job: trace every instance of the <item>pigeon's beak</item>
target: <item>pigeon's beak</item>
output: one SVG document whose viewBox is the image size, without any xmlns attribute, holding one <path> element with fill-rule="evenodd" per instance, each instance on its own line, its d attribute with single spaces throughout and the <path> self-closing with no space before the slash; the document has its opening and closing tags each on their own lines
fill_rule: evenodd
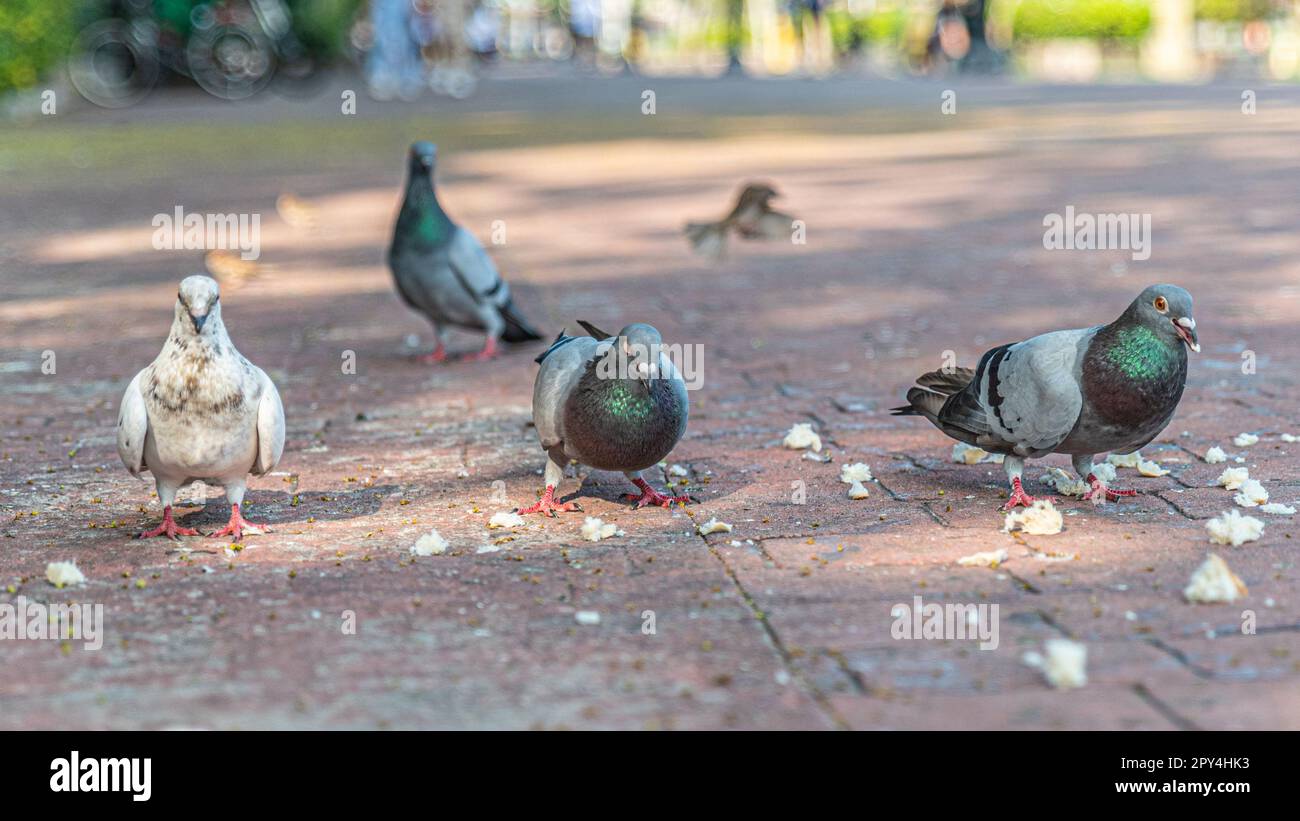
<svg viewBox="0 0 1300 821">
<path fill-rule="evenodd" d="M 1194 319 L 1190 317 L 1180 317 L 1172 320 L 1179 336 L 1193 352 L 1198 353 L 1201 351 L 1196 330 L 1196 323 Z"/>
<path fill-rule="evenodd" d="M 201 333 L 204 325 L 208 319 L 209 314 L 196 315 L 190 312 L 189 316 L 194 326 L 196 333 Z"/>
</svg>

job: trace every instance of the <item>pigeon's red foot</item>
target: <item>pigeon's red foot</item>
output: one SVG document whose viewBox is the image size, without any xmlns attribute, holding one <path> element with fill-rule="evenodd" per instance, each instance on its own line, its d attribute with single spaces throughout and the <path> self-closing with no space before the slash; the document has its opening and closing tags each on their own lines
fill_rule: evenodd
<svg viewBox="0 0 1300 821">
<path fill-rule="evenodd" d="M 638 509 L 648 504 L 652 504 L 666 508 L 675 503 L 685 504 L 691 501 L 690 497 L 665 495 L 656 491 L 646 482 L 642 479 L 635 479 L 634 483 L 642 492 L 639 496 L 635 494 L 625 494 L 625 498 L 637 501 L 634 507 Z"/>
<path fill-rule="evenodd" d="M 230 520 L 224 528 L 208 535 L 212 538 L 229 536 L 236 542 L 240 540 L 245 530 L 252 534 L 259 534 L 271 531 L 266 526 L 253 523 L 243 519 L 239 504 L 233 504 Z"/>
<path fill-rule="evenodd" d="M 499 352 L 496 339 L 488 337 L 482 350 L 476 353 L 468 354 L 464 356 L 464 361 L 486 361 L 495 358 Z"/>
<path fill-rule="evenodd" d="M 1005 505 L 1002 507 L 1002 511 L 1009 511 L 1018 506 L 1022 506 L 1029 507 L 1040 498 L 1044 498 L 1055 503 L 1056 500 L 1051 497 L 1035 497 L 1031 496 L 1024 491 L 1020 477 L 1017 477 L 1012 479 L 1012 490 L 1009 498 Z"/>
<path fill-rule="evenodd" d="M 1109 487 L 1091 472 L 1086 479 L 1091 488 L 1084 495 L 1084 500 L 1099 504 L 1105 501 L 1117 501 L 1122 497 L 1130 497 L 1137 496 L 1138 492 L 1133 489 L 1117 489 Z"/>
<path fill-rule="evenodd" d="M 179 535 L 192 536 L 201 535 L 197 530 L 178 526 L 171 516 L 172 507 L 167 505 L 164 509 L 164 517 L 162 523 L 155 529 L 140 533 L 137 538 L 142 539 L 165 535 L 170 539 L 175 540 Z"/>
<path fill-rule="evenodd" d="M 577 502 L 559 503 L 554 500 L 555 487 L 548 485 L 541 499 L 535 504 L 526 508 L 517 509 L 518 514 L 543 513 L 554 519 L 557 512 L 582 512 L 582 509 Z"/>
<path fill-rule="evenodd" d="M 436 364 L 445 362 L 447 359 L 447 355 L 445 347 L 440 341 L 433 352 L 416 357 L 416 362 L 424 364 Z"/>
</svg>

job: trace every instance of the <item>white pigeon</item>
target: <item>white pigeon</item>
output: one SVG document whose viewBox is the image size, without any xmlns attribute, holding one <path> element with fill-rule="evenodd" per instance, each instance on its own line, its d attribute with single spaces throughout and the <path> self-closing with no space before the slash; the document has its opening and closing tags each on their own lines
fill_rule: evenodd
<svg viewBox="0 0 1300 821">
<path fill-rule="evenodd" d="M 262 476 L 274 469 L 282 456 L 285 434 L 284 412 L 278 392 L 267 374 L 244 358 L 232 344 L 222 320 L 218 282 L 204 275 L 192 275 L 181 281 L 171 331 L 157 359 L 133 378 L 122 399 L 117 426 L 117 446 L 120 457 L 133 476 L 146 469 L 153 475 L 164 514 L 160 527 L 140 534 L 140 539 L 156 536 L 200 535 L 195 529 L 179 527 L 172 518 L 172 505 L 178 490 L 196 481 L 222 486 L 233 508 L 228 525 L 210 536 L 230 536 L 237 542 L 245 531 L 262 532 L 260 527 L 243 519 L 241 512 L 248 474 Z"/>
</svg>

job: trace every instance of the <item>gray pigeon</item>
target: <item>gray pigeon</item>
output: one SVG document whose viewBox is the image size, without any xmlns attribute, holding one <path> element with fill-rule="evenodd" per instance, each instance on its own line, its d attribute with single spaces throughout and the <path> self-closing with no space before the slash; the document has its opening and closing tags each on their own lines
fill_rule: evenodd
<svg viewBox="0 0 1300 821">
<path fill-rule="evenodd" d="M 415 142 L 410 149 L 407 187 L 387 257 L 399 295 L 407 305 L 424 315 L 432 323 L 437 340 L 436 349 L 422 360 L 437 363 L 446 360 L 445 339 L 452 326 L 487 332 L 484 348 L 470 358 L 482 360 L 496 356 L 498 339 L 517 344 L 543 338 L 516 312 L 509 289 L 481 244 L 473 235 L 453 222 L 440 205 L 432 183 L 437 149 L 431 142 Z"/>
<path fill-rule="evenodd" d="M 236 351 L 222 322 L 218 283 L 205 275 L 193 275 L 181 281 L 171 331 L 157 359 L 134 377 L 123 396 L 117 426 L 117 449 L 124 464 L 135 477 L 145 470 L 152 473 L 164 512 L 160 527 L 140 534 L 140 539 L 156 536 L 200 535 L 195 529 L 179 527 L 172 518 L 172 505 L 178 490 L 196 481 L 222 486 L 233 508 L 227 527 L 210 535 L 240 539 L 244 530 L 259 532 L 260 527 L 243 519 L 241 511 L 248 473 L 263 476 L 277 466 L 284 447 L 285 423 L 280 396 L 268 376 Z"/>
<path fill-rule="evenodd" d="M 614 337 L 581 320 L 590 337 L 568 336 L 562 332 L 546 352 L 535 359 L 541 364 L 534 387 L 533 418 L 541 445 L 548 455 L 544 494 L 539 502 L 518 512 L 554 514 L 558 511 L 582 510 L 576 503 L 557 503 L 553 496 L 563 477 L 563 468 L 571 459 L 597 469 L 622 472 L 642 493 L 629 495 L 639 508 L 645 504 L 668 505 L 690 501 L 688 497 L 659 494 L 639 474 L 664 459 L 684 434 L 688 416 L 688 397 L 685 384 L 671 360 L 663 354 L 661 333 L 644 323 L 629 324 Z"/>
<path fill-rule="evenodd" d="M 1132 453 L 1149 443 L 1170 421 L 1183 393 L 1188 363 L 1185 347 L 1200 352 L 1190 293 L 1174 285 L 1154 285 L 1144 290 L 1118 319 L 1108 325 L 1047 333 L 1019 343 L 999 346 L 985 353 L 976 369 L 961 368 L 924 374 L 907 394 L 908 405 L 893 409 L 895 415 L 923 415 L 949 436 L 991 452 L 1005 454 L 1005 469 L 1011 482 L 1011 496 L 1004 509 L 1034 502 L 1023 490 L 1021 478 L 1025 460 L 1059 452 L 1071 455 L 1074 468 L 1090 487 L 1084 498 L 1099 502 L 1135 495 L 1137 491 L 1108 488 L 1093 472 L 1093 455 L 1103 452 Z"/>
</svg>

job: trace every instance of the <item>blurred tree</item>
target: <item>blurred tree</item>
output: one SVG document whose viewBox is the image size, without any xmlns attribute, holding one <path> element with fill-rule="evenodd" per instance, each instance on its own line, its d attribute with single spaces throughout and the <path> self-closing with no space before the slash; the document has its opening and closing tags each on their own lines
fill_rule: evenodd
<svg viewBox="0 0 1300 821">
<path fill-rule="evenodd" d="M 32 87 L 55 66 L 61 63 L 76 33 L 76 4 L 68 0 L 3 0 L 0 4 L 0 93 Z"/>
</svg>

